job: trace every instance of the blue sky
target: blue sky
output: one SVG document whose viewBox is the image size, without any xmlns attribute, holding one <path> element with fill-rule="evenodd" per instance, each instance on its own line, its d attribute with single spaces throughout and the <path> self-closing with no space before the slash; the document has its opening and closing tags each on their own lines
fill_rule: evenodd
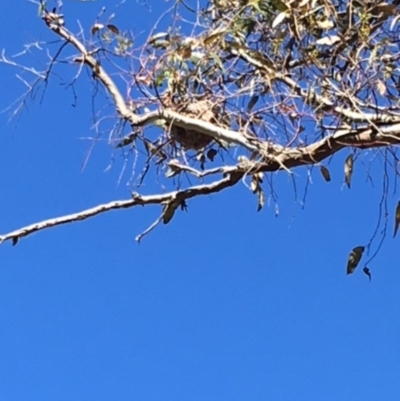
<svg viewBox="0 0 400 401">
<path fill-rule="evenodd" d="M 332 183 L 325 183 L 317 170 L 313 172 L 304 210 L 295 198 L 289 177 L 282 171 L 276 180 L 280 215 L 275 218 L 273 204 L 257 214 L 255 197 L 242 185 L 213 197 L 206 197 L 189 202 L 189 213 L 178 213 L 169 225 L 157 228 L 138 245 L 133 239 L 157 217 L 158 208 L 119 210 L 82 222 L 42 232 L 21 240 L 15 248 L 8 243 L 0 246 L 0 400 L 80 401 L 131 400 L 280 400 L 397 400 L 400 392 L 400 339 L 398 239 L 387 238 L 378 257 L 370 265 L 373 275 L 371 283 L 359 269 L 351 277 L 345 274 L 347 256 L 352 247 L 367 243 L 375 227 L 381 186 L 379 161 L 372 165 L 375 187 L 367 183 L 363 166 L 357 163 L 352 190 L 343 187 L 343 162 L 348 153 L 342 152 L 331 165 Z M 72 107 L 72 98 L 56 80 L 51 84 L 41 105 L 39 99 L 29 104 L 20 117 L 8 122 L 9 113 L 1 114 L 0 203 L 1 210 L 0 233 L 4 233 L 35 221 L 77 211 L 101 203 L 130 196 L 123 181 L 118 185 L 120 162 L 106 172 L 111 156 L 105 141 L 97 144 L 84 172 L 80 170 L 91 141 L 83 139 L 91 136 L 90 90 L 84 78 L 78 86 L 78 107 Z M 4 2 L 0 16 L 0 42 L 10 55 L 19 52 L 25 42 L 54 39 L 38 17 L 36 7 L 27 1 Z M 78 20 L 88 29 L 103 5 L 117 14 L 115 22 L 138 33 L 149 29 L 166 3 L 151 2 L 151 11 L 132 0 L 116 9 L 112 0 L 91 3 L 65 2 L 64 11 L 68 21 Z M 24 89 L 11 67 L 1 65 L 1 110 L 10 104 Z M 304 189 L 305 170 L 297 169 L 300 192 Z M 158 188 L 150 181 L 143 191 L 151 194 Z M 389 209 L 392 213 L 398 197 L 390 195 Z"/>
</svg>

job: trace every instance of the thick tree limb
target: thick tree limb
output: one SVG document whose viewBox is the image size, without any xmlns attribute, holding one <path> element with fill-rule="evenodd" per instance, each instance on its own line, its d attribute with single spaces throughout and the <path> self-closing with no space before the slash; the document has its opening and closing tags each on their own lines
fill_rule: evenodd
<svg viewBox="0 0 400 401">
<path fill-rule="evenodd" d="M 332 135 L 304 148 L 284 149 L 276 157 L 264 162 L 253 162 L 249 161 L 247 165 L 228 166 L 223 167 L 219 172 L 223 173 L 226 177 L 213 183 L 193 186 L 183 190 L 174 191 L 163 194 L 147 195 L 149 196 L 133 195 L 133 199 L 109 202 L 80 212 L 56 218 L 49 219 L 38 223 L 33 224 L 0 236 L 0 244 L 11 239 L 14 245 L 21 238 L 42 230 L 64 224 L 83 220 L 112 210 L 129 208 L 141 205 L 160 205 L 174 201 L 184 201 L 199 196 L 213 194 L 237 184 L 243 176 L 261 171 L 266 172 L 272 172 L 282 169 L 282 165 L 289 169 L 301 166 L 319 163 L 344 148 L 350 146 L 362 148 L 369 148 L 400 143 L 400 123 L 387 127 L 383 127 L 381 133 L 375 133 L 373 129 L 366 129 L 357 133 L 349 132 L 338 135 Z M 183 170 L 189 171 L 185 167 L 177 165 Z M 211 170 L 210 174 L 218 171 Z"/>
</svg>

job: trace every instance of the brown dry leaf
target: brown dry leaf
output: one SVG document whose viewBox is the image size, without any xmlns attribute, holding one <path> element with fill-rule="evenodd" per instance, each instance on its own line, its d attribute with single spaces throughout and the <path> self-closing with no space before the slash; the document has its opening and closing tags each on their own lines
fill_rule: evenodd
<svg viewBox="0 0 400 401">
<path fill-rule="evenodd" d="M 348 258 L 347 268 L 346 272 L 348 273 L 346 274 L 352 274 L 355 270 L 359 263 L 362 257 L 365 247 L 363 246 L 358 246 L 354 248 L 353 248 Z"/>
<path fill-rule="evenodd" d="M 119 29 L 114 25 L 110 24 L 108 24 L 107 27 L 110 31 L 117 35 L 121 34 L 120 33 Z"/>
<path fill-rule="evenodd" d="M 253 175 L 251 180 L 250 187 L 253 193 L 256 193 L 260 187 L 259 188 L 259 183 L 258 178 L 254 175 Z"/>
<path fill-rule="evenodd" d="M 180 54 L 183 59 L 187 59 L 191 57 L 192 53 L 192 50 L 190 46 L 185 46 L 180 49 Z"/>
<path fill-rule="evenodd" d="M 144 144 L 146 149 L 149 154 L 153 155 L 157 154 L 158 148 L 158 147 L 153 144 L 153 143 L 149 141 L 145 141 Z"/>
<path fill-rule="evenodd" d="M 322 175 L 325 180 L 325 181 L 330 182 L 331 180 L 331 176 L 329 170 L 324 166 L 320 166 L 320 170 Z"/>
<path fill-rule="evenodd" d="M 225 30 L 220 30 L 216 29 L 218 30 L 212 32 L 209 36 L 204 39 L 203 40 L 203 45 L 206 45 L 204 46 L 211 44 L 215 41 L 221 38 L 225 35 L 227 31 Z"/>
<path fill-rule="evenodd" d="M 180 169 L 176 167 L 170 166 L 165 174 L 166 178 L 171 178 L 179 174 L 180 173 Z"/>
<path fill-rule="evenodd" d="M 347 185 L 350 189 L 354 163 L 353 159 L 353 155 L 351 154 L 346 158 L 345 163 L 344 171 L 345 173 L 345 182 Z"/>
<path fill-rule="evenodd" d="M 259 96 L 257 95 L 253 95 L 255 96 L 252 96 L 248 103 L 247 108 L 247 113 L 250 113 L 253 108 L 259 99 Z"/>
<path fill-rule="evenodd" d="M 93 25 L 91 29 L 91 33 L 92 37 L 94 35 L 100 30 L 104 28 L 104 25 L 99 23 L 97 23 Z"/>
<path fill-rule="evenodd" d="M 265 195 L 263 190 L 259 187 L 258 192 L 257 190 L 258 198 L 258 205 L 257 212 L 261 211 L 265 203 Z"/>
<path fill-rule="evenodd" d="M 176 210 L 179 205 L 180 204 L 175 201 L 170 201 L 164 206 L 163 215 L 163 222 L 164 224 L 168 224 L 172 219 L 174 215 Z"/>
</svg>

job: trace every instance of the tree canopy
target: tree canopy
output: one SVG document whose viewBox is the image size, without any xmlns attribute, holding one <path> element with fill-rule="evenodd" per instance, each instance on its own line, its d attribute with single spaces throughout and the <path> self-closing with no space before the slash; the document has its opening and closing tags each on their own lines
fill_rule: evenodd
<svg viewBox="0 0 400 401">
<path fill-rule="evenodd" d="M 33 224 L 0 236 L 1 243 L 10 239 L 15 245 L 20 238 L 43 229 L 88 218 L 113 209 L 159 204 L 160 217 L 138 236 L 138 240 L 161 223 L 168 224 L 178 210 L 187 208 L 189 200 L 221 191 L 242 183 L 257 196 L 258 210 L 262 209 L 268 199 L 274 200 L 274 178 L 276 174 L 288 174 L 295 186 L 294 168 L 318 169 L 328 183 L 331 179 L 329 165 L 338 151 L 347 152 L 343 170 L 343 183 L 351 189 L 353 169 L 363 165 L 368 177 L 368 164 L 375 161 L 381 165 L 382 195 L 382 211 L 379 221 L 386 235 L 388 215 L 393 216 L 395 236 L 400 222 L 400 206 L 395 213 L 386 209 L 390 185 L 395 188 L 398 172 L 397 146 L 400 141 L 400 95 L 399 0 L 383 2 L 357 0 L 305 0 L 301 1 L 267 0 L 234 1 L 214 0 L 207 2 L 176 1 L 144 38 L 117 24 L 118 15 L 108 15 L 103 8 L 91 26 L 80 26 L 73 22 L 80 16 L 64 15 L 61 2 L 53 9 L 45 2 L 39 3 L 39 15 L 49 31 L 48 42 L 25 45 L 27 50 L 12 58 L 4 50 L 0 61 L 23 72 L 28 89 L 21 101 L 14 104 L 14 115 L 22 109 L 28 97 L 51 84 L 57 74 L 67 75 L 66 66 L 72 71 L 69 83 L 71 91 L 87 70 L 90 74 L 91 84 L 106 96 L 113 114 L 100 105 L 96 111 L 95 130 L 101 135 L 103 120 L 112 121 L 106 139 L 111 149 L 120 151 L 135 166 L 129 179 L 132 194 L 128 199 L 102 204 L 86 210 Z M 36 50 L 46 62 L 43 48 L 51 55 L 44 71 L 30 64 L 30 51 Z M 155 173 L 161 191 L 153 194 L 143 194 L 142 185 Z"/>
</svg>

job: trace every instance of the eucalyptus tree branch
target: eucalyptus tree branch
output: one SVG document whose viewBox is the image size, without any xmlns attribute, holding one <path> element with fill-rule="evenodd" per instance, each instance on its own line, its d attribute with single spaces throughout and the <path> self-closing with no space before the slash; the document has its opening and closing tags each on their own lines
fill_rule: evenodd
<svg viewBox="0 0 400 401">
<path fill-rule="evenodd" d="M 202 134 L 209 136 L 218 141 L 224 141 L 242 146 L 246 149 L 253 152 L 262 152 L 265 148 L 265 143 L 256 137 L 243 132 L 239 132 L 218 126 L 214 124 L 195 118 L 183 115 L 182 114 L 169 109 L 160 109 L 153 112 L 147 113 L 142 116 L 133 118 L 132 121 L 132 126 L 144 126 L 163 119 L 168 126 L 168 123 L 189 130 L 194 130 Z M 121 142 L 125 142 L 123 138 Z"/>
<path fill-rule="evenodd" d="M 79 52 L 81 56 L 75 59 L 76 62 L 85 63 L 92 71 L 95 77 L 97 77 L 111 95 L 114 101 L 116 109 L 122 118 L 127 121 L 131 121 L 135 118 L 135 114 L 128 108 L 123 97 L 116 84 L 101 65 L 86 48 L 84 44 L 74 35 L 68 31 L 60 21 L 60 15 L 44 11 L 43 19 L 48 27 L 56 34 L 75 47 Z"/>
<path fill-rule="evenodd" d="M 212 194 L 236 185 L 245 175 L 260 172 L 272 172 L 282 169 L 282 165 L 289 169 L 305 165 L 317 164 L 346 147 L 371 148 L 396 144 L 400 144 L 400 124 L 382 127 L 379 132 L 371 128 L 352 131 L 342 131 L 302 148 L 301 147 L 282 149 L 280 154 L 267 161 L 240 163 L 236 166 L 229 166 L 221 167 L 220 172 L 225 176 L 220 180 L 207 184 L 193 186 L 183 190 L 172 191 L 167 193 L 144 196 L 137 194 L 132 194 L 132 199 L 115 201 L 104 204 L 72 214 L 50 219 L 24 227 L 0 236 L 0 244 L 10 239 L 15 245 L 21 238 L 45 229 L 68 223 L 80 221 L 113 210 L 130 208 L 135 206 L 156 205 L 165 205 L 173 201 L 177 205 L 189 199 L 199 196 Z M 188 170 L 185 166 L 175 165 L 183 170 Z M 203 175 L 209 175 L 205 171 Z M 138 235 L 138 239 L 143 237 Z M 163 216 L 161 215 L 160 222 Z"/>
<path fill-rule="evenodd" d="M 85 220 L 89 218 L 112 210 L 125 209 L 137 206 L 154 205 L 165 205 L 172 202 L 176 202 L 180 203 L 192 198 L 199 196 L 212 194 L 233 186 L 241 179 L 242 174 L 236 172 L 228 175 L 220 180 L 207 184 L 193 186 L 183 190 L 172 191 L 164 194 L 159 194 L 143 196 L 135 193 L 132 194 L 132 199 L 114 201 L 96 206 L 92 208 L 84 210 L 80 212 L 53 218 L 29 225 L 6 234 L 0 236 L 0 244 L 6 241 L 11 240 L 14 246 L 22 238 L 42 230 L 69 223 Z"/>
<path fill-rule="evenodd" d="M 272 63 L 259 53 L 252 50 L 248 49 L 243 45 L 239 45 L 232 42 L 227 46 L 234 55 L 240 56 L 243 60 L 268 74 L 269 79 L 276 79 L 284 83 L 306 102 L 312 102 L 315 107 L 326 107 L 354 122 L 369 122 L 373 121 L 388 122 L 398 121 L 399 117 L 386 112 L 372 113 L 361 112 L 348 109 L 341 106 L 335 106 L 334 102 L 312 90 L 305 90 L 295 81 L 283 72 L 278 71 Z"/>
<path fill-rule="evenodd" d="M 207 176 L 218 174 L 227 175 L 239 170 L 237 165 L 231 166 L 222 166 L 211 169 L 203 170 L 205 171 L 200 171 L 194 168 L 187 165 L 182 164 L 177 160 L 172 159 L 168 163 L 169 168 L 170 166 L 171 172 L 166 174 L 167 178 L 175 176 L 182 172 L 186 172 L 198 178 L 203 178 Z"/>
<path fill-rule="evenodd" d="M 293 149 L 289 151 L 280 145 L 264 141 L 245 132 L 239 132 L 218 126 L 214 124 L 184 115 L 166 108 L 147 113 L 143 115 L 138 115 L 129 110 L 123 97 L 116 84 L 101 65 L 90 53 L 82 43 L 62 25 L 58 24 L 53 13 L 45 12 L 43 18 L 49 28 L 74 46 L 81 54 L 80 61 L 86 64 L 109 92 L 114 101 L 116 109 L 122 118 L 129 122 L 134 127 L 146 126 L 160 120 L 189 130 L 191 129 L 220 141 L 237 144 L 252 152 L 256 152 L 264 157 L 272 153 L 275 161 L 282 166 L 289 167 L 293 165 L 292 157 L 297 159 L 299 154 L 305 155 L 305 149 L 322 149 L 321 144 L 317 142 L 301 149 Z M 334 106 L 333 102 L 321 95 L 304 90 L 291 78 L 273 68 L 270 62 L 260 55 L 254 56 L 254 52 L 241 45 L 232 42 L 227 44 L 231 52 L 241 57 L 247 62 L 268 73 L 273 78 L 280 80 L 305 99 L 310 99 L 318 104 L 333 108 L 334 111 L 354 121 L 381 122 L 392 122 L 398 120 L 397 116 L 382 112 L 376 113 L 367 113 L 346 109 L 340 106 Z M 386 143 L 392 143 L 397 141 L 396 135 L 389 139 L 386 135 L 382 140 Z M 362 147 L 363 140 L 356 145 Z M 394 133 L 397 133 L 397 128 L 394 128 Z M 369 147 L 372 141 L 368 139 Z"/>
<path fill-rule="evenodd" d="M 81 56 L 74 61 L 82 62 L 86 64 L 109 92 L 114 101 L 116 109 L 121 117 L 133 126 L 144 126 L 155 122 L 164 119 L 166 123 L 172 123 L 179 127 L 196 130 L 215 139 L 237 144 L 251 151 L 260 151 L 266 148 L 256 137 L 251 137 L 245 134 L 219 127 L 207 122 L 185 116 L 172 110 L 162 109 L 140 116 L 129 110 L 124 99 L 115 83 L 98 61 L 94 58 L 82 43 L 62 25 L 56 23 L 58 15 L 56 14 L 45 12 L 43 18 L 49 28 L 55 33 L 63 38 L 74 46 L 80 52 Z M 122 142 L 130 142 L 122 140 Z"/>
<path fill-rule="evenodd" d="M 218 123 L 224 119 L 216 112 L 212 118 L 202 120 L 201 114 L 185 113 L 185 108 L 173 107 L 179 103 L 161 101 L 157 91 L 157 74 L 170 67 L 166 61 L 163 65 L 163 56 L 177 52 L 184 61 L 193 49 L 184 48 L 183 41 L 179 48 L 167 47 L 165 53 L 150 52 L 160 64 L 156 69 L 150 61 L 144 62 L 143 71 L 149 74 L 142 77 L 149 89 L 142 104 L 138 98 L 136 107 L 130 108 L 114 80 L 83 42 L 65 28 L 63 18 L 58 14 L 44 11 L 43 20 L 51 30 L 78 51 L 74 61 L 87 66 L 96 80 L 103 86 L 110 96 L 120 118 L 132 127 L 133 132 L 121 139 L 117 147 L 123 147 L 133 142 L 142 128 L 150 125 L 161 126 L 166 131 L 170 128 L 169 139 L 161 138 L 158 145 L 153 145 L 148 137 L 143 139 L 149 157 L 146 168 L 150 165 L 151 157 L 159 154 L 161 147 L 167 148 L 161 162 L 162 169 L 157 170 L 157 175 L 167 166 L 166 179 L 185 173 L 200 179 L 217 175 L 213 182 L 151 195 L 132 194 L 132 198 L 105 203 L 79 212 L 50 219 L 29 225 L 0 236 L 0 243 L 11 240 L 14 245 L 22 238 L 48 228 L 79 221 L 113 210 L 157 204 L 161 209 L 159 217 L 137 237 L 138 241 L 162 222 L 168 224 L 179 207 L 186 208 L 186 201 L 195 197 L 219 192 L 250 178 L 252 191 L 259 196 L 259 210 L 265 202 L 261 186 L 263 172 L 289 171 L 300 166 L 318 164 L 345 148 L 366 149 L 400 144 L 400 118 L 387 107 L 370 104 L 369 98 L 361 100 L 358 86 L 348 86 L 352 90 L 341 89 L 340 80 L 324 78 L 321 91 L 315 90 L 312 85 L 326 75 L 317 73 L 314 80 L 308 82 L 305 88 L 303 77 L 278 66 L 262 53 L 232 39 L 225 40 L 218 50 L 229 55 L 221 63 L 227 65 L 229 73 L 234 72 L 227 82 L 223 80 L 215 91 L 214 80 L 207 81 L 206 74 L 203 82 L 211 97 L 220 90 L 223 98 L 220 102 L 224 107 L 232 124 L 236 124 L 236 130 L 230 129 L 231 123 Z M 318 138 L 317 134 L 305 137 L 306 145 L 292 146 L 298 139 L 286 141 L 291 145 L 283 146 L 277 142 L 289 132 L 300 133 L 301 123 L 284 126 L 286 121 L 293 122 L 297 115 L 291 120 L 290 110 L 284 109 L 285 100 L 275 102 L 274 93 L 269 97 L 272 102 L 252 111 L 259 98 L 264 96 L 257 85 L 262 86 L 266 80 L 278 82 L 280 88 L 285 87 L 283 95 L 312 107 L 318 118 L 318 110 L 326 111 L 328 116 L 336 115 L 350 120 L 352 126 L 344 129 L 322 127 L 322 132 L 332 132 L 328 136 L 310 143 L 311 138 Z M 215 140 L 215 144 L 227 143 L 239 146 L 251 154 L 249 158 L 239 154 L 235 163 L 201 171 L 193 167 L 193 154 L 188 151 L 194 149 L 201 154 L 211 142 L 198 147 L 185 147 L 181 141 L 174 139 L 172 128 L 178 128 L 189 136 L 194 135 L 207 136 Z M 257 118 L 259 126 L 268 122 L 278 121 L 278 127 L 283 127 L 283 132 L 272 133 L 271 138 L 278 137 L 276 141 L 262 139 L 265 131 L 250 131 L 249 123 L 243 124 L 249 114 Z M 183 95 L 167 80 L 171 97 L 176 96 L 184 104 L 188 96 L 205 94 L 192 89 L 188 82 Z M 229 66 L 229 59 L 246 63 L 247 68 L 242 76 Z M 253 97 L 247 104 L 247 111 L 243 111 L 240 101 L 234 104 L 236 100 L 243 100 L 250 92 Z M 206 53 L 212 48 L 214 41 L 209 38 L 208 43 L 200 43 Z M 244 82 L 236 85 L 231 93 L 229 83 L 234 82 L 239 77 Z M 283 113 L 284 124 L 275 119 L 276 111 Z M 325 64 L 311 58 L 320 72 Z M 12 64 L 2 54 L 0 61 Z M 157 96 L 152 100 L 149 94 L 153 89 Z M 256 74 L 250 76 L 247 72 L 255 70 Z M 344 105 L 350 102 L 350 106 L 339 105 L 345 99 Z M 155 149 L 154 153 L 149 149 L 151 144 Z M 360 79 L 359 87 L 365 82 Z M 208 109 L 214 107 L 212 101 Z M 227 150 L 221 145 L 219 150 Z M 332 98 L 340 99 L 336 103 Z M 273 123 L 268 129 L 273 130 Z"/>
</svg>

